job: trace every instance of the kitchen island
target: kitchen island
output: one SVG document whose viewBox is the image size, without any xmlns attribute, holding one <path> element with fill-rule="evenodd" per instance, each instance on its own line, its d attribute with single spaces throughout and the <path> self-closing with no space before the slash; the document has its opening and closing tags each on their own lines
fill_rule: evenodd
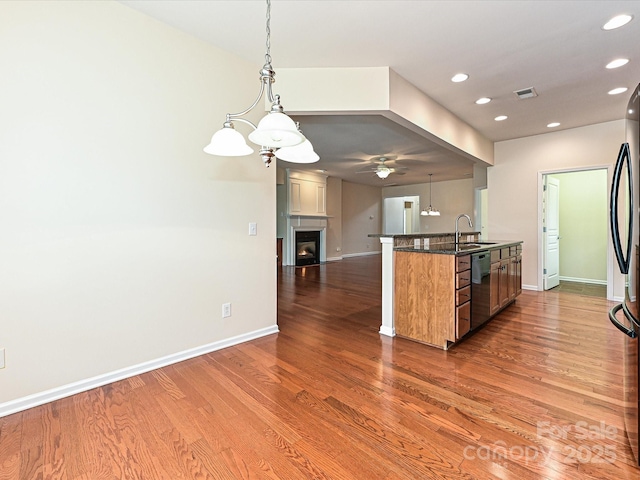
<svg viewBox="0 0 640 480">
<path fill-rule="evenodd" d="M 463 233 L 459 242 L 455 243 L 455 234 L 444 233 L 432 234 L 384 235 L 374 234 L 369 236 L 379 238 L 382 244 L 382 324 L 379 333 L 391 336 L 398 335 L 440 348 L 447 349 L 513 302 L 521 290 L 521 241 L 478 241 L 479 232 Z"/>
</svg>

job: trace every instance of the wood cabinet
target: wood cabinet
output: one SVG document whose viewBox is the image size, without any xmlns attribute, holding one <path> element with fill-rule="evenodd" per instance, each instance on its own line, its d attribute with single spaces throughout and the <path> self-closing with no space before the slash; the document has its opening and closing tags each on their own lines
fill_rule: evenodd
<svg viewBox="0 0 640 480">
<path fill-rule="evenodd" d="M 521 291 L 521 245 L 516 247 L 498 247 L 481 251 L 486 263 L 486 254 L 490 255 L 489 283 L 486 282 L 487 266 L 485 262 L 483 267 L 468 254 L 464 255 L 441 254 L 399 249 L 394 251 L 395 270 L 394 299 L 394 328 L 397 335 L 446 349 L 471 331 L 471 310 L 482 305 L 484 315 L 490 318 L 512 303 Z M 484 286 L 483 290 L 477 291 L 478 282 Z M 480 323 L 474 324 L 474 328 L 485 322 L 486 318 Z M 491 304 L 487 311 L 487 300 Z"/>
<path fill-rule="evenodd" d="M 277 267 L 281 267 L 282 265 L 283 245 L 283 239 L 281 238 L 277 238 L 276 243 L 276 249 Z"/>
<path fill-rule="evenodd" d="M 519 245 L 491 251 L 490 292 L 490 315 L 494 315 L 506 306 L 515 300 L 522 290 L 521 275 L 521 246 Z"/>
<path fill-rule="evenodd" d="M 470 256 L 438 255 L 397 251 L 395 255 L 395 280 L 394 295 L 395 301 L 394 324 L 397 335 L 406 337 L 445 349 L 470 331 L 471 291 L 470 287 L 471 277 L 471 263 Z"/>
</svg>

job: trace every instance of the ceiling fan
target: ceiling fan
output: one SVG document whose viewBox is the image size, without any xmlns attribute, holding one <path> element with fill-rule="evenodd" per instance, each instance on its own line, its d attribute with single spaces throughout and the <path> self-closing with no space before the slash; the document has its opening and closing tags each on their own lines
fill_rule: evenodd
<svg viewBox="0 0 640 480">
<path fill-rule="evenodd" d="M 391 173 L 395 173 L 399 175 L 404 175 L 404 172 L 401 172 L 401 170 L 406 170 L 406 167 L 393 166 L 389 166 L 388 162 L 393 162 L 396 157 L 394 156 L 380 156 L 370 159 L 376 166 L 372 166 L 368 169 L 362 170 L 355 173 L 375 173 L 379 178 L 384 179 L 388 177 Z"/>
</svg>

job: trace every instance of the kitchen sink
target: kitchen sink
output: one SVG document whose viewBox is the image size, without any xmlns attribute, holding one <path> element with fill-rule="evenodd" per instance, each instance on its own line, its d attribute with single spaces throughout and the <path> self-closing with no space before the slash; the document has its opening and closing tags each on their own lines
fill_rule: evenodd
<svg viewBox="0 0 640 480">
<path fill-rule="evenodd" d="M 479 248 L 486 244 L 476 243 L 462 243 L 457 245 L 457 249 L 460 250 L 465 250 Z"/>
</svg>

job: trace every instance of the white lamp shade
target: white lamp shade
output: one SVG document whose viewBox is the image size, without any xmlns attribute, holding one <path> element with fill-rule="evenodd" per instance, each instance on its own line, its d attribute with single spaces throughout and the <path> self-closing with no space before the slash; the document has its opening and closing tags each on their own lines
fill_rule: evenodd
<svg viewBox="0 0 640 480">
<path fill-rule="evenodd" d="M 432 205 L 431 207 L 430 205 L 429 208 L 422 210 L 420 213 L 421 216 L 440 216 L 440 212 L 437 210 L 433 209 Z"/>
<path fill-rule="evenodd" d="M 387 167 L 380 167 L 376 170 L 376 174 L 379 178 L 384 179 L 388 177 L 391 172 L 391 170 Z"/>
<path fill-rule="evenodd" d="M 297 129 L 296 125 L 293 120 L 284 113 L 273 112 L 266 115 L 259 123 L 256 130 L 249 134 L 249 140 L 258 145 L 274 148 L 288 147 L 297 145 L 303 142 L 305 138 Z"/>
<path fill-rule="evenodd" d="M 229 127 L 225 127 L 213 134 L 210 144 L 203 148 L 206 153 L 219 156 L 242 156 L 249 155 L 255 151 L 249 146 L 248 146 L 243 136 L 233 128 Z"/>
<path fill-rule="evenodd" d="M 278 149 L 275 153 L 277 158 L 281 159 L 281 160 L 293 163 L 313 163 L 319 160 L 320 158 L 314 150 L 312 144 L 306 139 L 301 143 L 291 147 L 285 147 Z"/>
</svg>

